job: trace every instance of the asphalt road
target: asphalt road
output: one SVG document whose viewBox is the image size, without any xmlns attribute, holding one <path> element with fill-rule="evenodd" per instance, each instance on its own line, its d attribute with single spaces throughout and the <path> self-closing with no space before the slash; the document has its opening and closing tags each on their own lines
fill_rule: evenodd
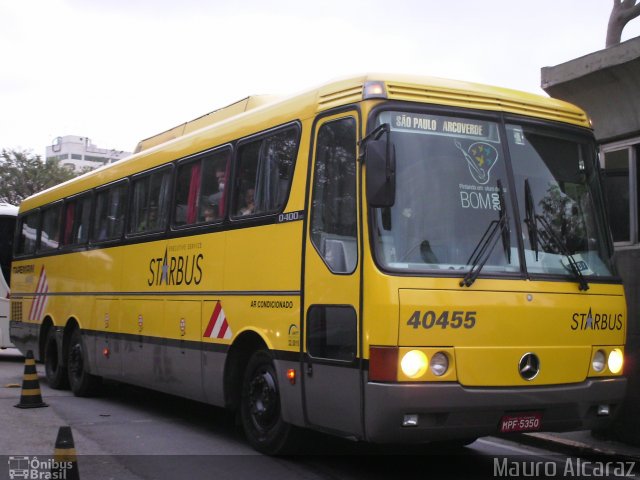
<svg viewBox="0 0 640 480">
<path fill-rule="evenodd" d="M 48 470 L 46 462 L 52 458 L 59 426 L 71 425 L 80 476 L 84 479 L 217 479 L 366 479 L 399 478 L 408 471 L 425 478 L 525 478 L 529 467 L 541 473 L 555 473 L 557 478 L 581 478 L 585 476 L 576 461 L 558 454 L 491 437 L 481 439 L 466 448 L 446 451 L 427 446 L 413 447 L 386 447 L 366 445 L 313 433 L 305 436 L 304 455 L 288 457 L 268 457 L 260 455 L 246 444 L 232 414 L 222 409 L 117 383 L 108 384 L 100 398 L 76 398 L 69 392 L 49 389 L 44 378 L 42 365 L 37 366 L 43 400 L 50 406 L 44 408 L 20 409 L 13 407 L 19 402 L 25 362 L 16 350 L 0 350 L 0 478 L 8 478 L 18 459 L 28 459 L 37 470 Z M 44 472 L 38 478 L 48 478 Z"/>
</svg>

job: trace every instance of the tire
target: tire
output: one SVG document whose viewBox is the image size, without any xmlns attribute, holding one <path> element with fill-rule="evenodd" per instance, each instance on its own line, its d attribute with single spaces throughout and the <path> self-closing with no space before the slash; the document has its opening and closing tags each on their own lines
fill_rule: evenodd
<svg viewBox="0 0 640 480">
<path fill-rule="evenodd" d="M 70 387 L 75 396 L 84 397 L 94 396 L 98 393 L 101 382 L 101 378 L 90 374 L 86 370 L 86 354 L 82 342 L 81 334 L 79 328 L 75 328 L 71 334 L 69 344 L 67 365 L 68 371 L 68 378 Z"/>
<path fill-rule="evenodd" d="M 272 455 L 291 453 L 293 427 L 282 419 L 279 389 L 276 374 L 271 355 L 265 351 L 256 351 L 249 360 L 243 379 L 240 411 L 241 423 L 247 439 L 254 449 L 262 453 Z"/>
<path fill-rule="evenodd" d="M 59 345 L 56 339 L 56 335 L 54 327 L 48 329 L 44 345 L 44 360 L 46 377 L 48 384 L 51 388 L 61 390 L 69 388 L 68 375 L 66 365 L 62 365 L 59 360 L 60 358 Z"/>
</svg>

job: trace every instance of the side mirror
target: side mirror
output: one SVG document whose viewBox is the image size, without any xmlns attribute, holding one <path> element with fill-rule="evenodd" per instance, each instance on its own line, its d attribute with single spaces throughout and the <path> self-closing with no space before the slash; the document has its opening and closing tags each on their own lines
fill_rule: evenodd
<svg viewBox="0 0 640 480">
<path fill-rule="evenodd" d="M 396 180 L 395 175 L 395 149 L 389 138 L 389 134 L 380 139 L 369 139 L 366 145 L 365 158 L 367 199 L 370 206 L 376 208 L 390 207 L 394 205 L 395 201 Z"/>
</svg>

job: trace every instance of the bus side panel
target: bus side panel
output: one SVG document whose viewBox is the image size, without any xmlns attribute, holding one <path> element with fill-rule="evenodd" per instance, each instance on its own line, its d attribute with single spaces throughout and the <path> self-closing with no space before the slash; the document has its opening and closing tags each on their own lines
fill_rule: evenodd
<svg viewBox="0 0 640 480">
<path fill-rule="evenodd" d="M 125 381 L 146 387 L 164 390 L 164 385 L 167 369 L 162 357 L 162 347 L 163 343 L 160 333 L 163 320 L 163 301 L 159 299 L 137 298 L 126 298 L 121 301 L 122 308 L 121 327 L 124 333 L 123 352 L 123 377 Z"/>
<path fill-rule="evenodd" d="M 302 221 L 293 222 L 236 230 L 228 232 L 227 241 L 227 260 L 224 267 L 224 278 L 225 290 L 231 292 L 256 292 L 260 293 L 300 291 L 301 245 Z"/>
<path fill-rule="evenodd" d="M 10 348 L 14 346 L 10 340 L 9 323 L 9 319 L 10 303 L 9 299 L 4 297 L 0 299 L 0 348 Z"/>
<path fill-rule="evenodd" d="M 164 306 L 164 321 L 163 336 L 165 337 L 162 358 L 162 366 L 154 365 L 154 369 L 159 369 L 162 376 L 161 380 L 167 392 L 193 399 L 204 400 L 202 377 L 202 361 L 201 352 L 202 344 L 200 340 L 202 308 L 204 302 L 197 300 L 179 300 L 167 299 Z"/>
<path fill-rule="evenodd" d="M 26 354 L 27 350 L 31 350 L 37 360 L 41 360 L 38 341 L 39 337 L 40 325 L 36 323 L 11 320 L 9 326 L 10 334 L 10 338 L 15 347 L 19 349 L 22 354 Z M 12 305 L 25 302 L 21 299 L 12 299 Z"/>
<path fill-rule="evenodd" d="M 122 358 L 123 354 L 122 337 L 119 333 L 120 323 L 120 306 L 118 298 L 98 298 L 95 303 L 95 312 L 93 317 L 96 319 L 95 342 L 95 358 L 96 374 L 107 377 L 117 379 L 122 375 Z"/>
<path fill-rule="evenodd" d="M 40 354 L 38 340 L 40 330 L 40 326 L 39 322 L 34 322 L 29 318 L 34 299 L 33 294 L 36 290 L 38 282 L 41 265 L 36 265 L 35 260 L 13 261 L 11 283 L 13 292 L 10 303 L 10 337 L 13 344 L 24 354 L 31 349 L 36 359 L 39 359 Z"/>
<path fill-rule="evenodd" d="M 290 222 L 230 231 L 227 238 L 227 258 L 224 277 L 225 291 L 241 293 L 225 300 L 225 312 L 235 341 L 237 333 L 250 330 L 258 332 L 267 344 L 267 348 L 274 349 L 273 355 L 277 360 L 283 356 L 296 358 L 300 348 L 300 292 L 302 253 L 302 220 Z M 284 418 L 297 424 L 301 418 L 301 410 L 299 386 L 290 384 L 286 379 L 286 370 L 277 370 L 280 390 L 284 392 L 282 410 Z M 278 367 L 283 364 L 276 361 L 274 365 Z"/>
</svg>

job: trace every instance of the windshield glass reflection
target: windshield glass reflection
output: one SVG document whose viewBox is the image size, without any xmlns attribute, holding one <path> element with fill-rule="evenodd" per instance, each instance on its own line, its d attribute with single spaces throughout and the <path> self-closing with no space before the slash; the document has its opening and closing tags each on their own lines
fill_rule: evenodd
<svg viewBox="0 0 640 480">
<path fill-rule="evenodd" d="M 473 264 L 474 252 L 482 247 L 483 237 L 489 228 L 497 222 L 507 223 L 499 232 L 506 231 L 507 237 L 501 239 L 504 248 L 492 248 L 483 265 L 483 272 L 516 272 L 520 270 L 512 220 L 505 215 L 505 208 L 510 202 L 504 154 L 497 123 L 483 120 L 402 112 L 385 112 L 380 115 L 379 123 L 390 123 L 392 140 L 396 153 L 396 201 L 392 208 L 375 209 L 375 241 L 378 260 L 387 268 L 401 270 L 449 270 L 467 272 Z"/>
<path fill-rule="evenodd" d="M 483 274 L 522 274 L 521 258 L 525 259 L 527 273 L 579 277 L 608 276 L 612 275 L 611 255 L 602 213 L 603 205 L 594 164 L 594 146 L 586 136 L 552 134 L 553 129 L 543 130 L 510 123 L 505 128 L 507 138 L 502 138 L 499 123 L 480 119 L 387 110 L 379 115 L 377 125 L 389 123 L 396 156 L 396 198 L 393 207 L 373 209 L 373 232 L 377 263 L 385 269 L 395 271 L 436 271 L 469 277 L 470 272 L 477 276 L 479 263 Z M 529 185 L 533 208 L 525 211 L 525 179 Z M 488 242 L 482 238 L 497 223 L 501 231 Z M 525 222 L 527 214 L 536 220 L 535 239 L 531 239 L 532 227 Z M 507 157 L 511 162 L 515 183 L 508 181 Z M 477 259 L 476 251 L 485 248 L 486 258 Z M 518 250 L 519 246 L 525 247 L 522 256 Z M 515 185 L 515 194 L 508 186 Z M 518 214 L 512 209 L 518 204 Z"/>
</svg>

